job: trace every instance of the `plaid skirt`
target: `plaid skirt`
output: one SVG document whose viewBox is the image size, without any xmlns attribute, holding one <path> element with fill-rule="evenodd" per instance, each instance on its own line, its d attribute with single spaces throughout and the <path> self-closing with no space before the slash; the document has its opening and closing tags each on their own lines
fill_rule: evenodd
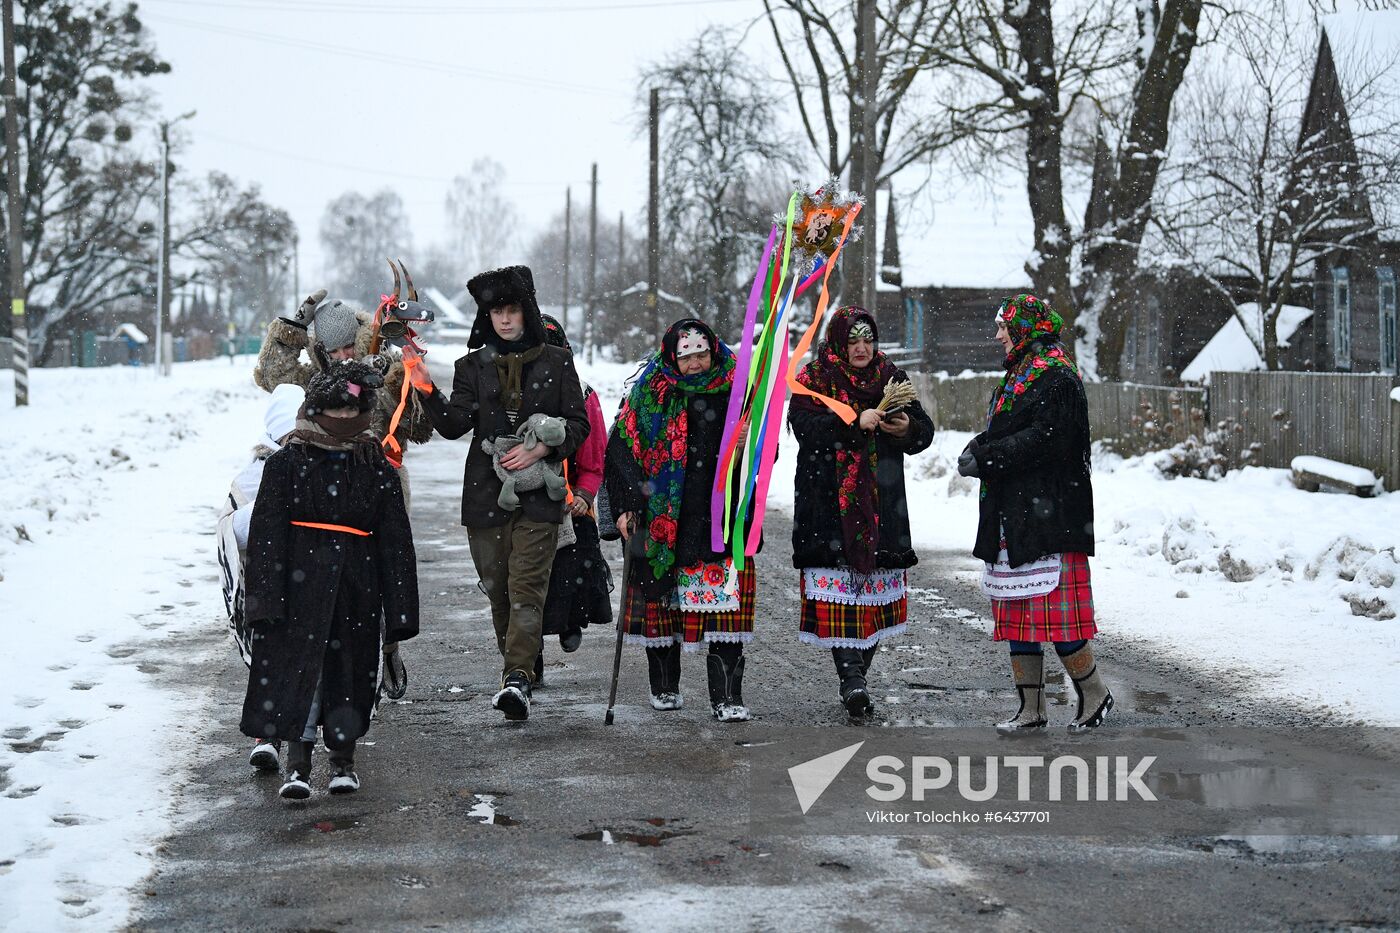
<svg viewBox="0 0 1400 933">
<path fill-rule="evenodd" d="M 820 572 L 816 570 L 799 570 L 800 612 L 799 641 L 825 648 L 870 648 L 882 639 L 903 633 L 907 627 L 907 596 L 876 605 L 818 599 L 808 595 L 809 581 L 807 574 Z M 899 592 L 906 585 L 907 575 L 902 571 L 894 571 L 900 579 Z M 892 571 L 878 570 L 877 575 L 889 575 Z M 838 574 L 843 568 L 834 568 Z"/>
<path fill-rule="evenodd" d="M 694 650 L 703 642 L 716 641 L 746 643 L 753 639 L 756 595 L 756 578 L 752 562 L 743 570 L 738 572 L 740 605 L 738 610 L 722 612 L 704 612 L 684 611 L 672 604 L 670 594 L 649 600 L 638 585 L 628 583 L 622 621 L 624 643 L 655 647 L 663 647 L 676 642 L 682 643 L 687 650 Z"/>
<path fill-rule="evenodd" d="M 1088 558 L 1085 553 L 1062 553 L 1060 582 L 1056 589 L 1048 593 L 1020 600 L 992 600 L 992 613 L 995 624 L 993 638 L 998 641 L 1058 642 L 1092 638 L 1096 634 Z"/>
</svg>

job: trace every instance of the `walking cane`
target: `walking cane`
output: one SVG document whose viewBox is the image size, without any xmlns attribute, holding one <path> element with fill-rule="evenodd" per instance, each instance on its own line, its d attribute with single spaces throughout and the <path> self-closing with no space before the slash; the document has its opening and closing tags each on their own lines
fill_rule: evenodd
<svg viewBox="0 0 1400 933">
<path fill-rule="evenodd" d="M 623 539 L 623 560 L 622 583 L 619 589 L 622 594 L 620 598 L 614 659 L 610 692 L 605 718 L 605 725 L 612 725 L 614 721 L 614 708 L 620 672 L 620 663 L 622 652 L 624 632 L 624 619 L 627 602 L 627 589 L 631 560 L 630 536 Z M 636 534 L 636 529 L 632 528 L 632 534 Z"/>
</svg>

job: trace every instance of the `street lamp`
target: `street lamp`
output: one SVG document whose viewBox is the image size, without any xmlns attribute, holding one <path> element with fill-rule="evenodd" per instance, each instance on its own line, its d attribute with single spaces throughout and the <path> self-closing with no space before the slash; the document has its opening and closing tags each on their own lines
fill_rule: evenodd
<svg viewBox="0 0 1400 933">
<path fill-rule="evenodd" d="M 168 188 L 169 132 L 170 127 L 195 116 L 196 112 L 192 110 L 172 120 L 160 122 L 161 150 L 160 174 L 161 178 L 161 212 L 156 320 L 156 373 L 164 377 L 170 374 L 171 354 L 167 353 L 165 323 L 168 312 L 167 303 L 169 296 L 169 192 Z"/>
</svg>

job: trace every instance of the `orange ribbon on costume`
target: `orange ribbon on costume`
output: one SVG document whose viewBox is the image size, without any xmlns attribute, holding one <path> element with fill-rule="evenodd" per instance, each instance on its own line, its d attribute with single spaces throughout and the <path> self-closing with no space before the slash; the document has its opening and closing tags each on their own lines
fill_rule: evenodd
<svg viewBox="0 0 1400 933">
<path fill-rule="evenodd" d="M 382 444 L 386 457 L 395 468 L 401 468 L 403 449 L 395 435 L 407 405 L 409 395 L 414 385 L 418 384 L 419 375 L 416 371 L 422 364 L 421 356 L 405 346 L 403 353 L 404 376 L 402 382 L 400 400 L 392 416 Z M 431 387 L 431 382 L 427 380 L 427 385 Z M 422 376 L 426 381 L 426 372 Z"/>
<path fill-rule="evenodd" d="M 365 537 L 371 536 L 372 532 L 362 530 L 348 526 L 332 524 L 311 522 L 291 521 L 290 524 L 296 526 L 322 530 L 343 532 Z"/>
</svg>

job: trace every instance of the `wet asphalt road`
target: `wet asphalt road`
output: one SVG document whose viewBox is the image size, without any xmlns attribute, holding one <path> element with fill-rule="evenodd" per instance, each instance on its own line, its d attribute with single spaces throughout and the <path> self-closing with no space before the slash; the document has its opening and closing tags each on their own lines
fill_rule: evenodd
<svg viewBox="0 0 1400 933">
<path fill-rule="evenodd" d="M 278 779 L 247 767 L 248 742 L 236 730 L 246 673 L 217 621 L 184 645 L 187 663 L 166 666 L 169 687 L 213 699 L 214 715 L 176 801 L 183 818 L 142 891 L 133 928 L 155 930 L 498 929 L 502 930 L 999 929 L 1400 929 L 1400 849 L 1363 840 L 1313 839 L 1274 845 L 1196 837 L 1125 842 L 985 835 L 756 838 L 747 835 L 744 737 L 775 726 L 815 726 L 850 733 L 892 725 L 982 725 L 1015 708 L 1004 652 L 986 633 L 986 603 L 971 580 L 967 555 L 929 553 L 911 574 L 910 632 L 877 657 L 871 675 L 879 713 L 867 727 L 850 724 L 839 706 L 829 654 L 795 642 L 796 574 L 788 565 L 788 518 L 770 515 L 769 550 L 759 558 L 759 640 L 750 648 L 745 692 L 755 723 L 718 725 L 707 714 L 702 656 L 683 660 L 684 711 L 662 714 L 650 710 L 641 650 L 625 652 L 616 726 L 602 724 L 614 645 L 611 632 L 589 631 L 579 652 L 567 656 L 548 638 L 546 677 L 527 724 L 507 724 L 488 704 L 500 670 L 489 618 L 457 519 L 464 444 L 438 441 L 410 452 L 423 610 L 422 635 L 405 647 L 411 682 L 405 701 L 384 706 L 359 753 L 360 793 L 334 798 L 325 794 L 326 758 L 317 751 L 311 801 L 292 805 L 277 798 Z M 1204 682 L 1184 665 L 1112 636 L 1110 620 L 1098 645 L 1100 661 L 1119 702 L 1114 721 L 1127 725 L 1309 724 L 1303 711 L 1234 698 L 1233 677 Z M 1057 691 L 1050 702 L 1052 724 L 1067 722 L 1072 710 Z"/>
</svg>

